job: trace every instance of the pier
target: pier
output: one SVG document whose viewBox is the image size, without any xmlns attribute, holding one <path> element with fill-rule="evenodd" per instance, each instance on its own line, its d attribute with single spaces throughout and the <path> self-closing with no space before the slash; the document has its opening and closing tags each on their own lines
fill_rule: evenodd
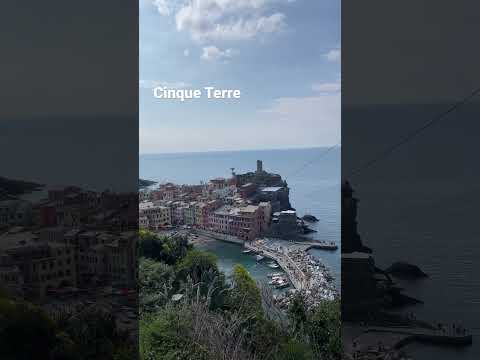
<svg viewBox="0 0 480 360">
<path fill-rule="evenodd" d="M 338 249 L 338 246 L 334 243 L 328 243 L 323 241 L 321 242 L 300 242 L 296 241 L 293 243 L 299 247 L 304 247 L 304 251 L 307 251 L 311 249 L 315 249 L 328 250 L 333 251 Z"/>
<path fill-rule="evenodd" d="M 401 335 L 405 335 L 395 345 L 395 347 L 400 347 L 410 342 L 415 341 L 426 342 L 436 344 L 440 344 L 458 346 L 467 346 L 472 344 L 472 335 L 464 332 L 448 331 L 444 331 L 437 329 L 431 329 L 416 327 L 383 327 L 378 326 L 374 327 L 370 327 L 365 330 L 366 333 L 370 332 L 379 333 L 392 333 Z"/>
<path fill-rule="evenodd" d="M 321 245 L 324 243 L 308 242 L 291 242 L 273 239 L 260 239 L 252 242 L 245 242 L 245 248 L 262 255 L 277 262 L 286 274 L 294 288 L 297 290 L 306 292 L 313 302 L 322 299 L 334 299 L 337 295 L 336 289 L 332 283 L 333 279 L 330 275 L 328 269 L 316 259 L 311 256 L 307 251 L 314 246 Z M 334 244 L 326 244 L 331 246 Z"/>
<path fill-rule="evenodd" d="M 277 262 L 278 264 L 287 275 L 290 281 L 296 290 L 300 290 L 308 288 L 307 276 L 300 270 L 298 266 L 287 254 L 283 254 L 265 247 L 258 244 L 245 243 L 245 248 L 251 250 Z"/>
<path fill-rule="evenodd" d="M 467 333 L 465 330 L 460 331 L 452 329 L 446 330 L 429 328 L 418 326 L 381 326 L 383 325 L 359 326 L 345 323 L 342 328 L 344 353 L 349 355 L 349 358 L 358 359 L 364 359 L 395 358 L 402 347 L 413 342 L 428 343 L 434 345 L 460 347 L 472 345 L 472 335 Z"/>
</svg>

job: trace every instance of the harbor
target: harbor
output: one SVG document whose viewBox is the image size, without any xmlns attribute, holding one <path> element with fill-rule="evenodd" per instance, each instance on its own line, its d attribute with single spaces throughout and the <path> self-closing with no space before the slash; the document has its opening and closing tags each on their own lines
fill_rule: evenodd
<svg viewBox="0 0 480 360">
<path fill-rule="evenodd" d="M 304 296 L 307 306 L 313 306 L 323 300 L 332 300 L 338 297 L 338 293 L 334 284 L 334 280 L 326 266 L 306 251 L 312 247 L 311 243 L 305 243 L 292 242 L 275 239 L 261 239 L 250 242 L 246 242 L 244 246 L 246 250 L 253 252 L 259 256 L 273 260 L 270 265 L 276 264 L 285 274 L 284 278 L 276 274 L 272 275 L 272 279 L 271 284 L 277 287 L 287 287 L 287 279 L 294 288 L 276 298 L 276 303 L 283 308 L 288 306 L 292 296 L 298 292 Z"/>
<path fill-rule="evenodd" d="M 337 290 L 332 276 L 327 265 L 323 264 L 319 259 L 307 252 L 316 242 L 308 242 L 304 243 L 274 239 L 261 239 L 245 243 L 242 248 L 238 244 L 204 236 L 195 232 L 188 235 L 195 247 L 212 252 L 218 256 L 219 266 L 227 275 L 231 274 L 234 264 L 239 263 L 246 267 L 256 281 L 274 289 L 274 295 L 281 307 L 286 306 L 291 295 L 299 291 L 305 294 L 307 301 L 312 304 L 323 299 L 333 299 L 337 297 Z"/>
</svg>

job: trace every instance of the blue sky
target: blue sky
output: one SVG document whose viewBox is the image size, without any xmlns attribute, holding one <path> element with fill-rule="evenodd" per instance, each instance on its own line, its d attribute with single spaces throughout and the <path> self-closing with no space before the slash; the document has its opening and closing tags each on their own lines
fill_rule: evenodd
<svg viewBox="0 0 480 360">
<path fill-rule="evenodd" d="M 140 153 L 146 153 L 305 147 L 331 145 L 340 141 L 340 0 L 140 0 L 140 85 Z M 209 100 L 204 98 L 186 101 L 154 99 L 151 88 L 158 85 L 181 89 L 213 86 L 217 88 L 240 89 L 242 93 L 241 99 Z"/>
</svg>

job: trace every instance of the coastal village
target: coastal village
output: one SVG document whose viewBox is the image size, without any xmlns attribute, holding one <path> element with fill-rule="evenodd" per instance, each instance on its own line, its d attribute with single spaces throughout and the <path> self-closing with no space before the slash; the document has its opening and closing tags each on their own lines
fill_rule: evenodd
<svg viewBox="0 0 480 360">
<path fill-rule="evenodd" d="M 100 310 L 113 315 L 119 328 L 132 331 L 131 336 L 135 339 L 136 320 L 136 292 L 138 277 L 137 244 L 137 207 L 138 201 L 136 193 L 92 192 L 77 187 L 70 186 L 42 190 L 39 200 L 31 201 L 18 196 L 3 194 L 0 203 L 0 287 L 12 298 L 31 301 L 41 307 L 53 319 L 72 318 L 80 313 Z"/>
<path fill-rule="evenodd" d="M 167 234 L 175 234 L 179 232 L 186 234 L 193 243 L 207 239 L 240 244 L 239 251 L 254 256 L 257 262 L 265 262 L 273 271 L 269 276 L 269 284 L 278 289 L 290 289 L 275 295 L 275 300 L 281 308 L 287 308 L 290 300 L 297 291 L 305 295 L 306 302 L 312 305 L 323 299 L 332 299 L 338 296 L 333 279 L 325 265 L 307 252 L 311 248 L 319 248 L 328 251 L 338 249 L 336 244 L 310 240 L 304 235 L 311 232 L 308 222 L 318 220 L 311 214 L 299 219 L 289 200 L 289 187 L 280 175 L 264 171 L 262 160 L 257 160 L 256 171 L 243 174 L 236 174 L 233 168 L 231 178 L 216 178 L 198 185 L 180 185 L 168 183 L 145 187 L 140 191 L 139 216 L 140 228 Z"/>
</svg>

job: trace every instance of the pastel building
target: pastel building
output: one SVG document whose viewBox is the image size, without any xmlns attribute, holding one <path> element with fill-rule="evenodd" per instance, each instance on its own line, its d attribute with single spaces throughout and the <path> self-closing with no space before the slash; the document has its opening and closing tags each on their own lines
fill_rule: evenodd
<svg viewBox="0 0 480 360">
<path fill-rule="evenodd" d="M 44 242 L 40 241 L 38 235 L 31 232 L 11 232 L 1 235 L 0 240 L 2 256 L 1 260 L 2 276 L 9 279 L 9 287 L 15 286 L 19 289 L 21 288 L 24 294 L 29 297 L 43 297 L 49 292 L 65 286 L 76 286 L 76 266 L 74 248 L 72 245 L 54 242 Z"/>
<path fill-rule="evenodd" d="M 144 224 L 148 224 L 148 228 L 152 230 L 158 230 L 168 226 L 172 225 L 172 217 L 171 208 L 166 206 L 157 205 L 152 202 L 143 202 L 139 204 L 139 217 L 142 218 L 142 222 Z M 142 217 L 147 217 L 145 219 Z"/>
<path fill-rule="evenodd" d="M 249 205 L 242 207 L 234 207 L 226 205 L 216 210 L 210 215 L 209 220 L 210 229 L 220 233 L 232 235 L 240 238 L 244 240 L 253 240 L 260 236 L 263 227 L 265 222 L 264 209 L 258 206 L 253 205 Z"/>
<path fill-rule="evenodd" d="M 184 221 L 186 225 L 190 225 L 190 226 L 195 224 L 196 216 L 196 208 L 197 202 L 190 202 L 186 208 L 184 210 Z"/>
<path fill-rule="evenodd" d="M 32 207 L 31 203 L 26 201 L 20 200 L 5 200 L 0 202 L 0 227 L 15 226 L 22 226 L 29 225 L 32 220 Z"/>
</svg>

